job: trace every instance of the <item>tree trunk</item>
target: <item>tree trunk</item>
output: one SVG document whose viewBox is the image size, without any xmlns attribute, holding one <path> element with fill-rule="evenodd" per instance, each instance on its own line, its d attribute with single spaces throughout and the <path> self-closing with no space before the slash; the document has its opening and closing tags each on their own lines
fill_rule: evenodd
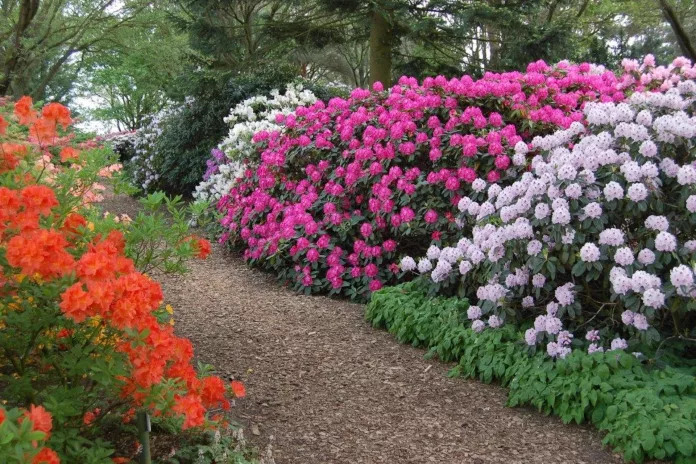
<svg viewBox="0 0 696 464">
<path fill-rule="evenodd" d="M 55 77 L 67 61 L 77 50 L 69 49 L 51 66 L 42 80 L 35 89 L 31 92 L 32 97 L 37 100 L 41 100 L 44 99 L 47 88 L 50 83 Z"/>
<path fill-rule="evenodd" d="M 677 14 L 667 0 L 657 0 L 659 4 L 664 17 L 668 23 L 669 23 L 676 38 L 682 53 L 693 62 L 696 62 L 696 48 L 684 29 Z"/>
<path fill-rule="evenodd" d="M 32 21 L 38 12 L 40 0 L 22 0 L 20 6 L 17 22 L 15 27 L 13 44 L 8 47 L 5 58 L 2 81 L 0 81 L 0 94 L 5 96 L 9 92 L 21 58 L 22 48 L 22 40 Z"/>
<path fill-rule="evenodd" d="M 392 82 L 391 74 L 392 62 L 392 52 L 394 40 L 393 33 L 393 28 L 386 16 L 388 13 L 379 7 L 374 7 L 371 13 L 370 36 L 369 45 L 370 43 L 370 85 L 378 81 L 386 87 L 390 86 Z"/>
</svg>

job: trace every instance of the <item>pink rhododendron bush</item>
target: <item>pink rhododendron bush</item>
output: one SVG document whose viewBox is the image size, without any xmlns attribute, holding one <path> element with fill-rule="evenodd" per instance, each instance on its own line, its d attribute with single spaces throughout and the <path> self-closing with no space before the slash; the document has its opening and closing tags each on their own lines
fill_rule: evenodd
<svg viewBox="0 0 696 464">
<path fill-rule="evenodd" d="M 625 72 L 618 75 L 597 66 L 562 63 L 551 67 L 540 61 L 529 65 L 526 72 L 488 73 L 479 81 L 467 76 L 458 79 L 428 78 L 421 83 L 405 77 L 387 91 L 378 83 L 372 91 L 357 88 L 348 99 L 335 98 L 326 103 L 319 101 L 307 107 L 298 107 L 293 114 L 276 116 L 282 130 L 257 132 L 253 137 L 260 160 L 249 164 L 245 174 L 217 204 L 223 215 L 223 240 L 240 249 L 251 263 L 272 271 L 301 291 L 339 293 L 358 299 L 396 280 L 402 274 L 394 262 L 405 253 L 423 254 L 432 240 L 448 244 L 462 234 L 456 218 L 456 206 L 461 199 L 490 185 L 509 185 L 521 177 L 535 153 L 527 153 L 527 146 L 535 137 L 552 134 L 560 128 L 577 134 L 586 121 L 583 109 L 590 102 L 623 102 L 632 92 L 666 87 L 685 76 L 696 73 L 689 65 L 654 68 L 652 63 L 627 62 Z"/>
<path fill-rule="evenodd" d="M 680 344 L 696 340 L 696 289 L 694 271 L 696 252 L 696 82 L 676 67 L 659 91 L 635 91 L 622 102 L 587 102 L 582 110 L 586 123 L 575 122 L 546 136 L 533 137 L 530 145 L 520 144 L 515 147 L 516 156 L 531 156 L 530 169 L 508 185 L 475 180 L 470 193 L 458 201 L 460 233 L 445 246 L 432 245 L 420 260 L 405 256 L 400 265 L 403 270 L 427 274 L 434 292 L 455 286 L 473 303 L 466 311 L 474 332 L 493 330 L 507 323 L 528 328 L 524 336 L 527 346 L 542 349 L 551 357 L 564 359 L 575 345 L 591 353 L 611 350 L 654 351 L 660 341 Z"/>
</svg>

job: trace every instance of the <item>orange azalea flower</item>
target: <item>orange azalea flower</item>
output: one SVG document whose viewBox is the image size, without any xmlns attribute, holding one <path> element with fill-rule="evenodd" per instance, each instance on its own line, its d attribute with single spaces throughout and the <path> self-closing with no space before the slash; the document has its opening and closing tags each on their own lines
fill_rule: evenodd
<svg viewBox="0 0 696 464">
<path fill-rule="evenodd" d="M 131 460 L 130 458 L 122 457 L 116 457 L 111 460 L 116 464 L 125 464 L 131 462 Z"/>
<path fill-rule="evenodd" d="M 75 283 L 66 290 L 61 296 L 61 303 L 58 305 L 65 315 L 78 323 L 83 321 L 87 318 L 96 315 L 93 306 L 94 302 L 90 294 L 84 291 L 81 283 Z"/>
<path fill-rule="evenodd" d="M 0 173 L 8 172 L 14 170 L 19 165 L 19 161 L 27 154 L 27 145 L 7 143 L 3 143 L 0 147 Z"/>
<path fill-rule="evenodd" d="M 132 260 L 126 257 L 118 256 L 115 261 L 115 266 L 114 270 L 119 274 L 127 274 L 135 272 L 135 268 L 134 264 Z"/>
<path fill-rule="evenodd" d="M 43 117 L 56 123 L 61 125 L 65 131 L 72 122 L 70 114 L 70 109 L 61 104 L 53 102 L 47 105 L 43 108 L 42 113 Z"/>
<path fill-rule="evenodd" d="M 25 96 L 19 99 L 15 104 L 14 109 L 14 114 L 19 118 L 19 124 L 28 125 L 36 121 L 38 117 L 38 112 L 33 109 L 33 102 L 31 97 Z"/>
<path fill-rule="evenodd" d="M 101 412 L 102 411 L 98 408 L 97 408 L 92 411 L 90 411 L 86 412 L 83 418 L 83 422 L 85 425 L 89 425 L 93 423 L 96 418 L 98 417 Z"/>
<path fill-rule="evenodd" d="M 214 407 L 221 403 L 223 409 L 227 410 L 231 406 L 225 397 L 226 389 L 223 380 L 216 376 L 211 376 L 203 379 L 202 386 L 201 397 L 204 405 L 208 408 Z"/>
<path fill-rule="evenodd" d="M 110 253 L 114 255 L 123 254 L 125 250 L 125 239 L 123 235 L 120 231 L 116 230 L 112 230 L 104 240 L 96 244 L 94 248 L 103 249 Z M 95 240 L 95 242 L 99 240 L 99 238 Z"/>
<path fill-rule="evenodd" d="M 0 174 L 14 170 L 19 164 L 19 160 L 14 154 L 4 152 L 0 152 Z"/>
<path fill-rule="evenodd" d="M 23 157 L 28 153 L 28 149 L 26 144 L 21 143 L 2 143 L 0 146 L 0 151 L 14 154 Z"/>
<path fill-rule="evenodd" d="M 25 412 L 23 418 L 20 418 L 20 422 L 26 419 L 30 420 L 32 423 L 32 431 L 37 431 L 45 433 L 44 441 L 50 437 L 50 432 L 52 428 L 52 415 L 42 406 L 31 405 L 29 411 Z"/>
<path fill-rule="evenodd" d="M 56 121 L 51 119 L 43 118 L 39 118 L 30 128 L 29 134 L 34 137 L 41 143 L 48 144 L 53 141 L 53 139 L 57 137 L 56 127 Z"/>
<path fill-rule="evenodd" d="M 10 225 L 12 228 L 16 229 L 21 232 L 33 231 L 39 229 L 39 222 L 40 216 L 38 212 L 32 211 L 21 211 L 15 215 Z"/>
<path fill-rule="evenodd" d="M 19 210 L 21 203 L 16 191 L 8 189 L 7 187 L 0 187 L 0 230 L 4 223 L 10 220 Z"/>
<path fill-rule="evenodd" d="M 160 382 L 163 378 L 166 363 L 166 359 L 154 358 L 151 355 L 152 353 L 148 346 L 138 346 L 134 348 L 128 343 L 119 345 L 118 350 L 127 354 L 130 362 L 133 368 L 130 381 L 134 382 L 134 387 L 148 388 Z"/>
<path fill-rule="evenodd" d="M 200 389 L 201 383 L 194 368 L 190 364 L 177 362 L 168 368 L 166 375 L 168 378 L 179 379 L 183 380 L 186 384 L 188 391 L 194 391 Z"/>
<path fill-rule="evenodd" d="M 209 254 L 210 254 L 211 250 L 211 245 L 209 241 L 200 237 L 196 242 L 195 247 L 198 251 L 197 257 L 200 259 L 206 259 Z"/>
<path fill-rule="evenodd" d="M 37 274 L 46 279 L 58 277 L 68 274 L 74 268 L 74 258 L 65 249 L 68 244 L 65 238 L 59 233 L 53 230 L 40 229 L 12 237 L 7 244 L 6 258 L 10 265 L 20 269 L 23 274 L 30 276 Z"/>
<path fill-rule="evenodd" d="M 60 158 L 62 162 L 66 162 L 73 159 L 78 159 L 79 155 L 79 151 L 71 147 L 64 147 L 60 153 Z"/>
<path fill-rule="evenodd" d="M 231 382 L 231 387 L 235 397 L 239 398 L 243 398 L 246 396 L 246 392 L 245 387 L 242 382 L 236 380 Z"/>
<path fill-rule="evenodd" d="M 60 459 L 56 452 L 47 447 L 43 447 L 39 452 L 32 460 L 32 464 L 60 464 Z"/>
<path fill-rule="evenodd" d="M 205 409 L 202 404 L 199 396 L 193 394 L 189 394 L 185 396 L 177 396 L 175 399 L 175 404 L 172 410 L 176 413 L 184 416 L 184 423 L 182 429 L 186 430 L 186 429 L 203 425 L 204 419 Z"/>
<path fill-rule="evenodd" d="M 193 355 L 193 346 L 190 340 L 183 338 L 179 338 L 177 337 L 173 343 L 172 354 L 172 358 L 177 362 L 184 363 L 188 363 L 192 359 Z"/>
<path fill-rule="evenodd" d="M 85 253 L 77 262 L 76 267 L 77 276 L 84 282 L 95 282 L 109 280 L 115 277 L 114 269 L 115 257 L 111 255 L 106 251 L 99 250 Z"/>
<path fill-rule="evenodd" d="M 106 314 L 110 309 L 110 307 L 115 298 L 115 294 L 113 286 L 110 282 L 91 282 L 87 284 L 89 294 L 93 302 L 93 303 L 89 308 L 97 314 Z"/>
<path fill-rule="evenodd" d="M 122 421 L 124 423 L 129 423 L 134 419 L 135 415 L 135 410 L 134 408 L 130 408 L 124 415 Z"/>
<path fill-rule="evenodd" d="M 83 228 L 87 226 L 87 220 L 81 215 L 77 213 L 71 213 L 65 220 L 61 229 L 63 233 L 69 236 L 75 236 L 80 234 L 79 228 Z"/>
<path fill-rule="evenodd" d="M 1 425 L 5 422 L 6 418 L 6 411 L 2 408 L 0 408 L 0 425 Z"/>
<path fill-rule="evenodd" d="M 24 188 L 21 192 L 21 200 L 24 207 L 25 211 L 34 211 L 44 216 L 49 215 L 51 211 L 58 203 L 54 191 L 49 187 L 41 185 L 32 185 Z"/>
<path fill-rule="evenodd" d="M 111 317 L 111 321 L 114 326 L 121 329 L 128 328 L 146 328 L 150 322 L 155 320 L 151 313 L 154 309 L 158 308 L 163 298 L 161 286 L 140 273 L 134 272 L 129 274 L 121 276 L 114 281 L 114 289 L 116 293 L 116 298 L 113 304 Z"/>
<path fill-rule="evenodd" d="M 183 243 L 190 243 L 196 255 L 200 259 L 204 259 L 210 254 L 211 250 L 211 246 L 208 240 L 194 235 L 192 235 L 183 239 Z"/>
</svg>

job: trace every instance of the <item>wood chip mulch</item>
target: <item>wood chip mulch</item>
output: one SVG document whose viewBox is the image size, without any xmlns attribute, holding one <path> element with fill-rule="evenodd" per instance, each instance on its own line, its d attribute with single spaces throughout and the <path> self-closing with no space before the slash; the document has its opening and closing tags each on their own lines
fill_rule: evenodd
<svg viewBox="0 0 696 464">
<path fill-rule="evenodd" d="M 400 344 L 385 332 L 373 329 L 363 318 L 363 306 L 323 297 L 306 297 L 281 287 L 272 277 L 248 268 L 238 257 L 230 256 L 217 244 L 208 260 L 191 262 L 192 272 L 183 276 L 163 276 L 162 280 L 166 302 L 173 306 L 177 333 L 192 339 L 198 360 L 215 366 L 218 374 L 245 382 L 248 397 L 238 401 L 232 413 L 245 427 L 245 435 L 263 451 L 270 443 L 276 464 L 321 463 L 612 463 L 622 461 L 602 447 L 600 433 L 589 427 L 568 425 L 527 408 L 506 408 L 506 390 L 498 386 L 446 376 L 451 365 L 423 358 L 424 351 Z M 124 197 L 111 197 L 103 205 L 106 211 L 135 213 L 134 200 Z"/>
</svg>

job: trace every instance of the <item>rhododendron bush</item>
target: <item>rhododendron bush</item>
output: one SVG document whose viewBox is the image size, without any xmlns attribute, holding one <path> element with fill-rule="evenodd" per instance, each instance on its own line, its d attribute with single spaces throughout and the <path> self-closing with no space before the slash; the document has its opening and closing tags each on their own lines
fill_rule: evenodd
<svg viewBox="0 0 696 464">
<path fill-rule="evenodd" d="M 145 192 L 150 192 L 156 189 L 161 175 L 161 169 L 160 165 L 162 161 L 157 155 L 157 140 L 161 136 L 168 118 L 174 117 L 184 109 L 185 105 L 190 105 L 191 101 L 187 100 L 183 105 L 168 107 L 153 116 L 147 125 L 134 133 L 129 139 L 131 139 L 133 155 L 125 162 L 126 170 L 132 183 Z M 114 150 L 118 150 L 118 145 L 114 145 Z"/>
<path fill-rule="evenodd" d="M 170 308 L 162 306 L 163 295 L 159 284 L 138 270 L 126 253 L 127 246 L 134 246 L 126 223 L 109 218 L 101 219 L 102 213 L 86 204 L 99 199 L 96 181 L 99 176 L 109 176 L 119 167 L 107 164 L 106 150 L 91 150 L 69 145 L 70 110 L 53 102 L 37 112 L 27 96 L 15 103 L 13 115 L 0 116 L 0 336 L 0 405 L 0 462 L 102 462 L 113 454 L 113 446 L 107 442 L 104 430 L 115 430 L 132 421 L 135 411 L 148 411 L 156 420 L 180 429 L 203 427 L 215 423 L 206 416 L 209 410 L 230 408 L 230 397 L 244 395 L 241 384 L 234 389 L 217 377 L 198 374 L 191 364 L 193 348 L 189 340 L 174 335 Z M 187 237 L 179 252 L 204 256 L 210 251 L 207 241 L 194 237 Z"/>
<path fill-rule="evenodd" d="M 240 248 L 251 263 L 273 271 L 297 289 L 309 292 L 342 293 L 358 299 L 396 279 L 400 269 L 393 262 L 404 253 L 424 253 L 431 240 L 448 243 L 459 234 L 455 205 L 475 188 L 489 183 L 506 185 L 518 178 L 527 168 L 529 156 L 514 147 L 524 146 L 537 136 L 583 124 L 583 106 L 589 102 L 622 102 L 632 91 L 660 87 L 673 73 L 667 68 L 656 69 L 648 80 L 646 66 L 628 63 L 625 73 L 617 75 L 598 66 L 561 63 L 551 67 L 539 61 L 529 65 L 527 72 L 487 73 L 477 81 L 466 75 L 460 79 L 428 78 L 421 83 L 403 76 L 397 85 L 386 91 L 378 82 L 372 91 L 356 88 L 348 99 L 335 98 L 326 103 L 320 101 L 275 119 L 283 130 L 261 131 L 254 135 L 260 163 L 251 165 L 218 205 L 224 215 L 222 240 Z M 682 71 L 693 73 L 691 66 Z"/>
<path fill-rule="evenodd" d="M 296 107 L 312 104 L 317 100 L 316 96 L 309 90 L 303 88 L 301 84 L 295 85 L 289 84 L 282 96 L 276 88 L 270 92 L 271 98 L 261 95 L 254 96 L 243 101 L 230 110 L 230 114 L 223 120 L 230 126 L 229 135 L 220 143 L 219 147 L 212 150 L 202 182 L 197 186 L 193 196 L 197 201 L 217 201 L 229 192 L 237 178 L 243 175 L 245 162 L 250 166 L 256 166 L 260 161 L 256 155 L 253 138 L 254 134 L 261 131 L 277 131 L 282 129 L 276 121 L 276 116 L 290 114 Z"/>
<path fill-rule="evenodd" d="M 462 232 L 445 246 L 433 244 L 421 259 L 402 258 L 401 269 L 429 275 L 433 292 L 454 286 L 474 304 L 466 310 L 474 331 L 493 330 L 508 323 L 529 327 L 524 336 L 527 346 L 542 349 L 551 357 L 564 359 L 575 345 L 591 353 L 609 350 L 648 351 L 654 355 L 659 341 L 682 343 L 696 340 L 696 284 L 694 274 L 696 257 L 696 84 L 690 63 L 678 59 L 665 75 L 669 84 L 652 91 L 635 91 L 622 102 L 587 102 L 583 109 L 586 125 L 578 121 L 549 135 L 533 137 L 530 145 L 518 144 L 515 156 L 533 154 L 528 171 L 506 186 L 476 181 L 472 192 L 458 201 Z M 644 70 L 649 76 L 653 69 L 648 66 Z"/>
</svg>

